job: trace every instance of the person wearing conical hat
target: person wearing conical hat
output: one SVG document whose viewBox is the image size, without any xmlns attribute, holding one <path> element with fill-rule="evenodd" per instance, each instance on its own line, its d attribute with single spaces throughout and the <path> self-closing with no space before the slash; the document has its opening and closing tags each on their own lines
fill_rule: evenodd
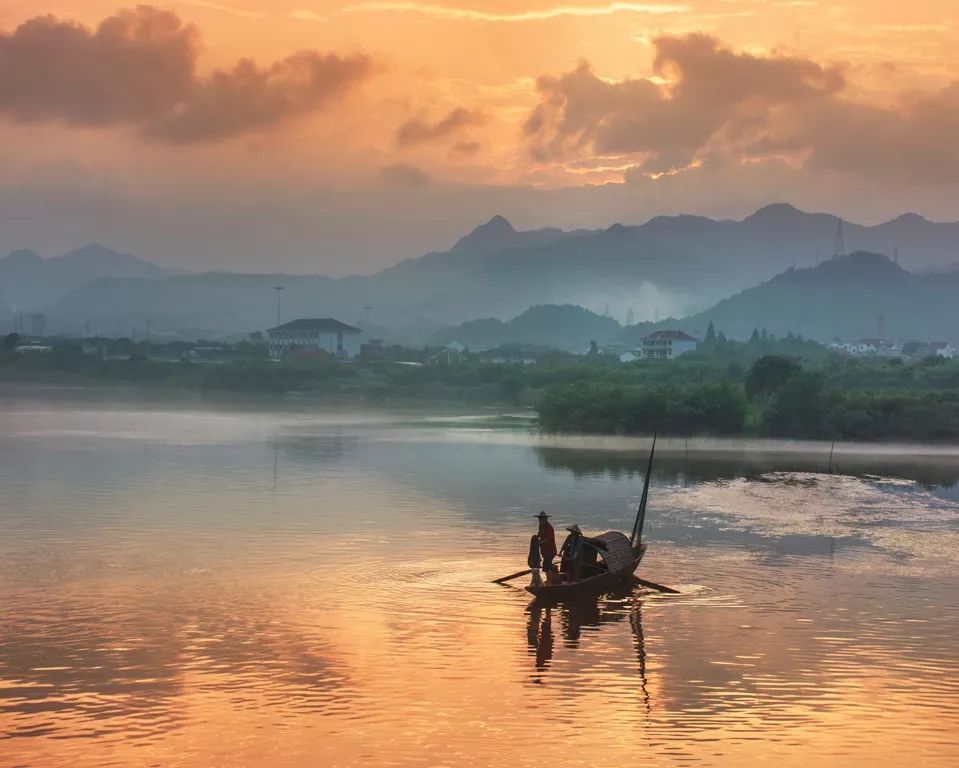
<svg viewBox="0 0 959 768">
<path fill-rule="evenodd" d="M 579 580 L 579 564 L 582 554 L 584 544 L 582 532 L 578 524 L 574 524 L 566 529 L 569 533 L 562 546 L 559 553 L 561 560 L 560 569 L 561 573 L 569 574 L 575 580 Z"/>
<path fill-rule="evenodd" d="M 542 566 L 549 583 L 556 569 L 553 560 L 557 555 L 557 550 L 554 527 L 549 523 L 549 516 L 544 511 L 540 511 L 536 517 L 539 522 L 538 537 L 540 554 L 542 558 Z"/>
</svg>

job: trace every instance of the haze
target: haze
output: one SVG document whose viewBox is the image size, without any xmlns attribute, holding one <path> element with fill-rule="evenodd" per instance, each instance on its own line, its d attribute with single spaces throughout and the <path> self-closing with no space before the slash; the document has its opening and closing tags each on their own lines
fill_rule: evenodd
<svg viewBox="0 0 959 768">
<path fill-rule="evenodd" d="M 959 59 L 955 54 L 958 31 L 953 0 L 852 0 L 843 3 L 694 0 L 648 3 L 449 0 L 426 2 L 183 1 L 136 7 L 92 0 L 47 6 L 15 0 L 0 10 L 0 138 L 5 148 L 0 177 L 0 248 L 25 247 L 49 256 L 89 242 L 101 242 L 169 268 L 365 274 L 429 250 L 444 249 L 473 226 L 502 212 L 518 227 L 604 227 L 618 221 L 637 224 L 661 212 L 740 217 L 778 199 L 872 224 L 910 210 L 933 218 L 956 219 L 954 188 L 959 177 Z"/>
</svg>

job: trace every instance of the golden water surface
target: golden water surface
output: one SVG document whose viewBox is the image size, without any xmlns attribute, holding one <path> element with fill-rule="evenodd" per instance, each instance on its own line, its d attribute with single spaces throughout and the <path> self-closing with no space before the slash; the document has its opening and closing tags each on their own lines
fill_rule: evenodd
<svg viewBox="0 0 959 768">
<path fill-rule="evenodd" d="M 641 487 L 647 443 L 575 446 L 481 419 L 448 419 L 383 413 L 252 413 L 56 404 L 10 398 L 0 401 L 0 766 L 400 766 L 851 765 L 959 765 L 959 458 L 840 453 L 832 474 L 819 456 L 751 451 L 747 444 L 665 447 L 654 474 L 647 533 L 649 552 L 640 575 L 681 589 L 677 597 L 635 591 L 563 608 L 532 605 L 521 580 L 504 588 L 489 580 L 523 568 L 534 513 L 545 507 L 560 528 L 575 521 L 590 531 L 629 529 Z"/>
</svg>

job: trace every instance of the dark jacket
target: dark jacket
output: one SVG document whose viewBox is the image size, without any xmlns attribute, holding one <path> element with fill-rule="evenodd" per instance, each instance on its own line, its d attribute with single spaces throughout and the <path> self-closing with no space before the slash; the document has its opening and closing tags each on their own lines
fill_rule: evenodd
<svg viewBox="0 0 959 768">
<path fill-rule="evenodd" d="M 528 566 L 532 569 L 541 568 L 540 545 L 539 537 L 535 534 L 530 538 L 528 561 Z"/>
<path fill-rule="evenodd" d="M 584 544 L 582 535 L 571 532 L 564 541 L 560 551 L 561 558 L 565 560 L 577 560 L 581 555 Z"/>
</svg>

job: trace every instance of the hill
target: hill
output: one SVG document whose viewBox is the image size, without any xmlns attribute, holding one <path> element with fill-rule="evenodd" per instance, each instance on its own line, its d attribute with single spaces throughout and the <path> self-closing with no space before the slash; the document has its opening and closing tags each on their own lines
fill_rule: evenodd
<svg viewBox="0 0 959 768">
<path fill-rule="evenodd" d="M 565 232 L 554 228 L 519 232 L 503 217 L 495 217 L 466 235 L 448 250 L 406 260 L 375 275 L 334 280 L 326 277 L 272 274 L 240 275 L 225 273 L 179 276 L 136 288 L 130 280 L 85 283 L 50 304 L 49 313 L 65 329 L 77 329 L 94 316 L 99 328 L 129 328 L 150 318 L 157 329 L 199 328 L 216 335 L 268 328 L 275 320 L 274 285 L 284 285 L 283 317 L 331 315 L 353 324 L 366 316 L 365 307 L 371 307 L 371 321 L 381 328 L 399 329 L 414 326 L 426 333 L 476 318 L 509 319 L 536 305 L 578 305 L 625 322 L 630 317 L 644 321 L 666 316 L 693 317 L 727 297 L 793 267 L 813 264 L 832 254 L 837 218 L 827 214 L 805 213 L 785 204 L 768 205 L 740 222 L 692 216 L 657 217 L 639 226 L 616 225 L 604 230 Z M 909 213 L 875 228 L 844 224 L 848 246 L 899 255 L 901 265 L 923 270 L 954 260 L 959 224 L 936 224 Z"/>
<path fill-rule="evenodd" d="M 604 344 L 615 338 L 623 328 L 612 318 L 598 315 L 579 306 L 567 305 L 538 305 L 530 308 L 521 314 L 505 322 L 492 318 L 473 320 L 445 330 L 434 337 L 436 343 L 456 341 L 475 349 L 510 344 L 529 344 L 547 346 L 576 353 L 586 352 L 592 340 Z"/>
<path fill-rule="evenodd" d="M 15 306 L 19 311 L 34 312 L 44 309 L 67 294 L 83 286 L 103 278 L 121 278 L 143 280 L 155 280 L 170 275 L 170 271 L 95 243 L 52 258 L 42 258 L 32 250 L 17 250 L 0 259 L 0 306 L 5 310 Z"/>
<path fill-rule="evenodd" d="M 829 260 L 811 268 L 786 271 L 765 282 L 722 301 L 706 311 L 680 320 L 660 324 L 680 328 L 701 338 L 710 322 L 732 338 L 747 339 L 754 329 L 763 328 L 777 335 L 792 333 L 824 341 L 835 338 L 854 339 L 878 336 L 881 316 L 884 334 L 888 338 L 910 339 L 959 340 L 959 314 L 956 310 L 956 297 L 959 293 L 959 272 L 916 274 L 906 271 L 885 256 L 866 252 L 856 252 L 847 256 Z M 626 329 L 621 336 L 632 341 L 646 331 Z"/>
</svg>

